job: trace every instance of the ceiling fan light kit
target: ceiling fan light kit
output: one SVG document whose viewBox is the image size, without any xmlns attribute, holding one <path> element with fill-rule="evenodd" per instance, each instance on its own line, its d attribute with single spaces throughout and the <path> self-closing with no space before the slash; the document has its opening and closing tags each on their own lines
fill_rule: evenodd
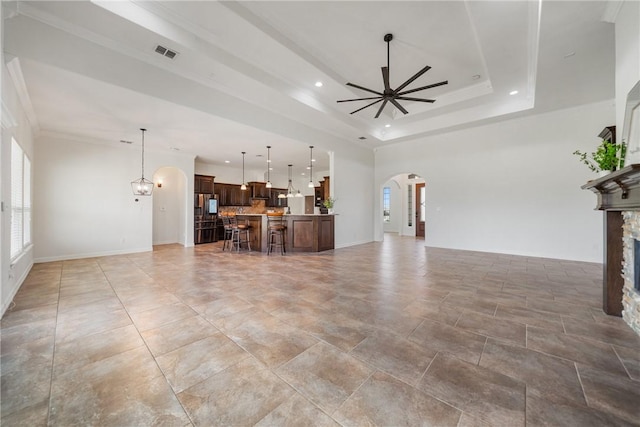
<svg viewBox="0 0 640 427">
<path fill-rule="evenodd" d="M 431 67 L 427 65 L 395 89 L 391 89 L 390 84 L 390 50 L 390 43 L 394 36 L 389 33 L 384 36 L 384 40 L 387 44 L 387 67 L 381 67 L 384 86 L 383 92 L 374 90 L 348 82 L 347 85 L 374 94 L 378 96 L 341 100 L 336 101 L 339 103 L 369 100 L 373 100 L 373 102 L 351 112 L 353 114 L 381 102 L 382 103 L 374 118 L 378 118 L 387 104 L 389 102 L 404 114 L 408 114 L 408 112 L 397 100 L 431 103 L 436 101 L 433 99 L 425 99 L 406 96 L 407 95 L 416 92 L 448 84 L 447 80 L 413 89 L 403 90 L 409 85 L 428 71 Z"/>
</svg>

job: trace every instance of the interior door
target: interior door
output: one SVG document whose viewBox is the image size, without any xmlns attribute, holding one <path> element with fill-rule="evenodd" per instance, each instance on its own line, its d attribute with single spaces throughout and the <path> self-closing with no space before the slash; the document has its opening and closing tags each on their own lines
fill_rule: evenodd
<svg viewBox="0 0 640 427">
<path fill-rule="evenodd" d="M 425 238 L 425 184 L 421 183 L 416 185 L 415 192 L 415 209 L 416 237 Z"/>
</svg>

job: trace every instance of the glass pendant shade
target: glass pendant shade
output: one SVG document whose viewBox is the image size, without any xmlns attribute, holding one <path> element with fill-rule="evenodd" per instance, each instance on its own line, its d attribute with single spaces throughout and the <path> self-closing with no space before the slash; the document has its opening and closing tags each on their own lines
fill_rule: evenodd
<svg viewBox="0 0 640 427">
<path fill-rule="evenodd" d="M 138 179 L 131 182 L 132 190 L 134 195 L 139 196 L 151 196 L 154 188 L 154 183 L 151 181 L 144 178 L 144 134 L 146 131 L 146 129 L 141 128 L 142 134 L 142 150 L 141 173 L 141 178 Z"/>
</svg>

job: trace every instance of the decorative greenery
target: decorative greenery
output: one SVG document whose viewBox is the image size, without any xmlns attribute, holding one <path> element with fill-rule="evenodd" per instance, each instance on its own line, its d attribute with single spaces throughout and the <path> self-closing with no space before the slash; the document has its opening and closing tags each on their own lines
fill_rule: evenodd
<svg viewBox="0 0 640 427">
<path fill-rule="evenodd" d="M 328 209 L 333 209 L 336 199 L 329 197 L 329 198 L 323 201 L 323 206 Z"/>
<path fill-rule="evenodd" d="M 616 144 L 604 139 L 601 144 L 597 147 L 596 151 L 591 153 L 589 158 L 587 153 L 577 150 L 572 154 L 579 156 L 581 162 L 588 166 L 590 170 L 595 172 L 606 171 L 613 171 L 624 166 L 624 162 L 626 154 L 626 144 Z"/>
</svg>

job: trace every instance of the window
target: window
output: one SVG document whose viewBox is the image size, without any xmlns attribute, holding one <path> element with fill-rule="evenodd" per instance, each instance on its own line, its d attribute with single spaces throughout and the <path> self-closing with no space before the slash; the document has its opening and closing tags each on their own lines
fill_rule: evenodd
<svg viewBox="0 0 640 427">
<path fill-rule="evenodd" d="M 384 187 L 383 190 L 383 221 L 387 223 L 391 222 L 390 221 L 390 195 L 391 191 L 390 187 Z"/>
<path fill-rule="evenodd" d="M 30 179 L 31 171 L 30 160 L 24 153 L 19 144 L 12 137 L 11 154 L 11 244 L 10 257 L 13 259 L 20 255 L 31 242 L 31 184 Z"/>
</svg>

